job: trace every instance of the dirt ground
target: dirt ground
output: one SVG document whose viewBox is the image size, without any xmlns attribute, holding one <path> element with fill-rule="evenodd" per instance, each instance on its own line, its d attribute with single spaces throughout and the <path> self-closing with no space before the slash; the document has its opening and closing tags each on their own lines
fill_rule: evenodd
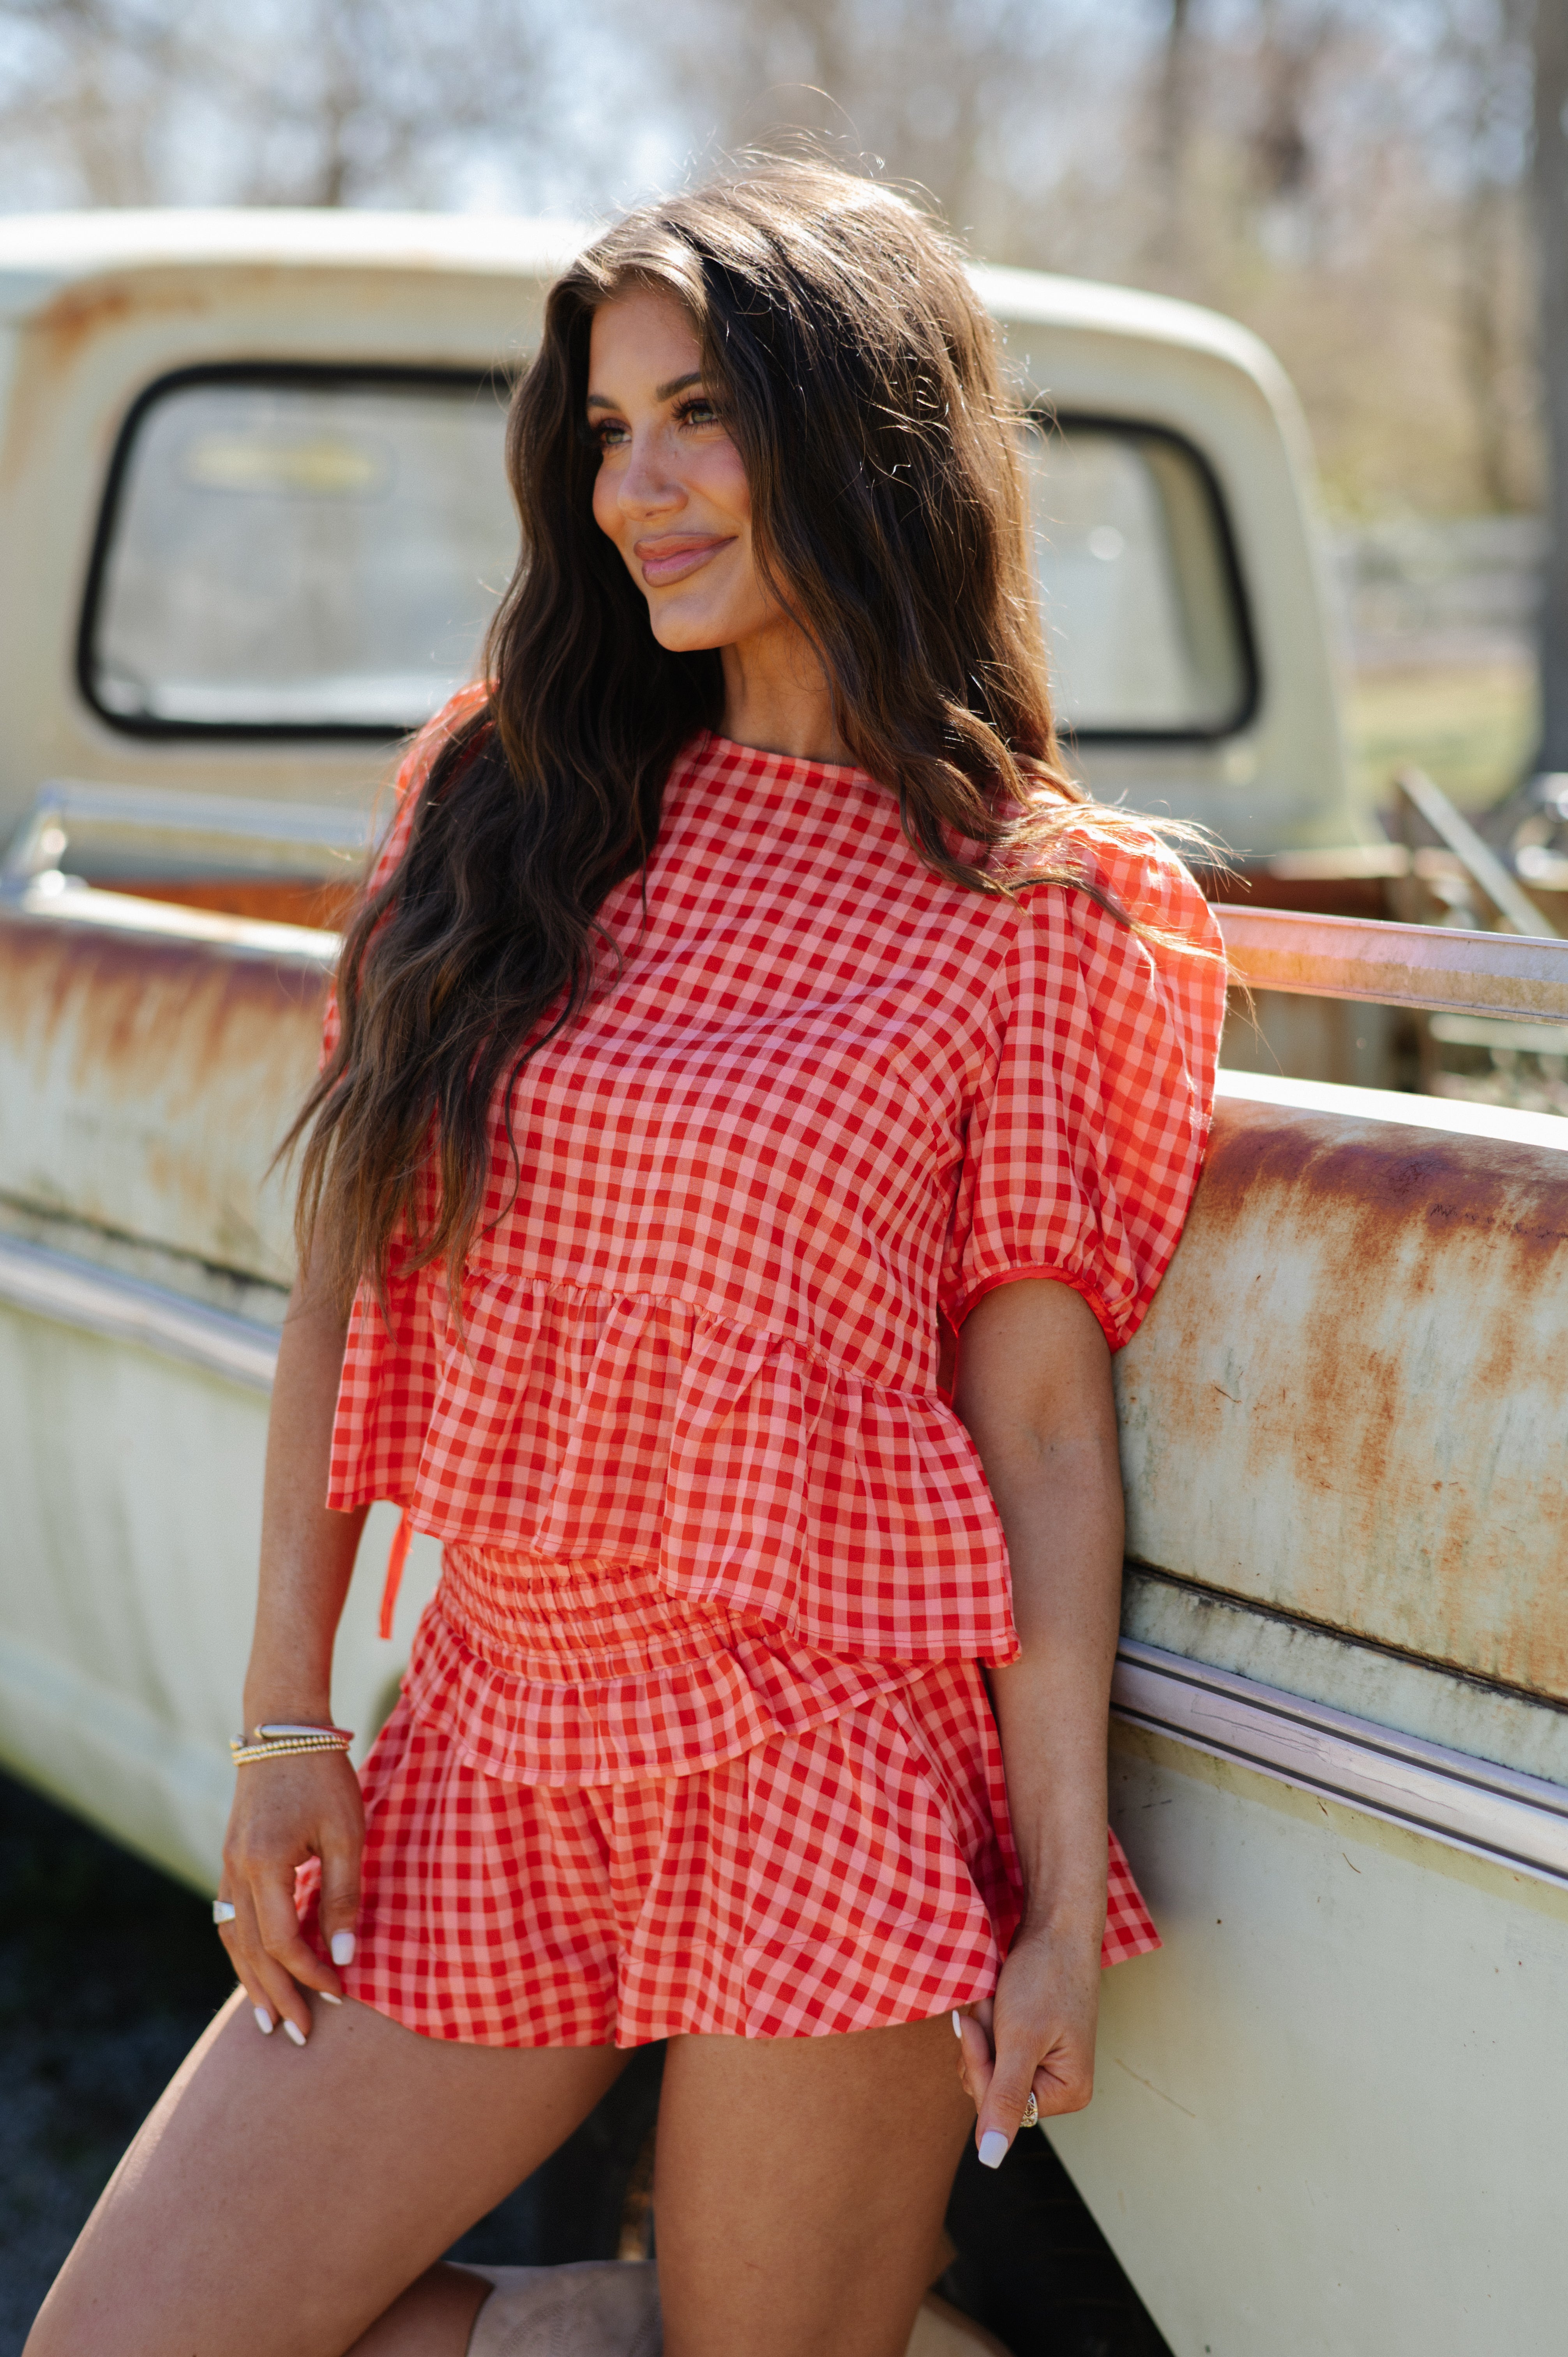
<svg viewBox="0 0 1568 2357">
<path fill-rule="evenodd" d="M 134 2130 L 180 2059 L 233 1986 L 204 1902 L 13 1783 L 0 1780 L 0 2357 L 15 2357 L 50 2279 Z"/>
</svg>

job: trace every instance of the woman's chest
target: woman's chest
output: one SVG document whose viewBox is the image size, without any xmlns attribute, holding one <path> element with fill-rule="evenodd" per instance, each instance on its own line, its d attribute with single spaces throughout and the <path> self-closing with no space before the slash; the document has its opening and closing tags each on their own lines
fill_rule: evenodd
<svg viewBox="0 0 1568 2357">
<path fill-rule="evenodd" d="M 891 1153 L 940 1165 L 960 1149 L 968 1109 L 993 1049 L 983 959 L 961 930 L 917 914 L 900 925 L 896 911 L 843 924 L 760 895 L 756 903 L 692 921 L 660 911 L 578 1022 L 528 1060 L 511 1093 L 511 1132 L 526 1158 L 688 1156 L 725 1171 L 768 1157 L 854 1167 Z"/>
<path fill-rule="evenodd" d="M 624 958 L 577 1022 L 533 1053 L 513 1082 L 507 1123 L 497 1107 L 487 1261 L 521 1267 L 603 1252 L 658 1282 L 712 1262 L 735 1269 L 924 1260 L 937 1251 L 949 1221 L 971 1111 L 995 1059 L 993 961 L 981 930 L 940 903 L 828 890 L 811 896 L 767 877 L 716 905 L 693 895 L 653 894 L 639 929 L 618 911 Z"/>
</svg>

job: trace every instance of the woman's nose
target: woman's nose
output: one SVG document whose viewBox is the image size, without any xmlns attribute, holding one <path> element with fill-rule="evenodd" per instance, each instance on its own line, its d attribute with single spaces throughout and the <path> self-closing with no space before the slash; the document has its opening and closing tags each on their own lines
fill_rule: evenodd
<svg viewBox="0 0 1568 2357">
<path fill-rule="evenodd" d="M 634 437 L 618 489 L 619 502 L 626 512 L 640 516 L 669 512 L 682 503 L 684 494 L 662 460 L 663 455 L 658 442 L 641 443 Z"/>
</svg>

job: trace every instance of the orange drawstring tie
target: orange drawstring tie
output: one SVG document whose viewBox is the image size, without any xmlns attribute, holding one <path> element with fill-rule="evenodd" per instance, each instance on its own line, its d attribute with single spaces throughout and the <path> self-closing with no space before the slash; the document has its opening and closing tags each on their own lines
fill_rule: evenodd
<svg viewBox="0 0 1568 2357">
<path fill-rule="evenodd" d="M 392 1634 L 394 1611 L 413 1532 L 410 1509 L 404 1508 L 389 1553 L 380 1613 L 379 1634 L 382 1640 L 390 1640 Z"/>
</svg>

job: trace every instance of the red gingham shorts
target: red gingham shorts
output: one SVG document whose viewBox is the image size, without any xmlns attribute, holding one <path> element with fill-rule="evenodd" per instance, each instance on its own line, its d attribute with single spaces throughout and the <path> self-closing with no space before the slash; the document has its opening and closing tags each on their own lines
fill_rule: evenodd
<svg viewBox="0 0 1568 2357">
<path fill-rule="evenodd" d="M 690 2031 L 776 2038 L 855 2030 L 921 2019 L 991 1994 L 1019 1914 L 1018 1884 L 998 1738 L 979 1666 L 949 1661 L 804 1733 L 779 1734 L 709 1769 L 668 1777 L 562 1790 L 503 1780 L 467 1764 L 449 1739 L 400 1703 L 364 1766 L 367 1836 L 356 1961 L 342 1976 L 349 1994 L 425 2036 L 501 2046 L 637 2044 Z M 1116 1963 L 1160 1944 L 1113 1835 L 1103 1964 Z M 316 1868 L 301 1875 L 300 1900 L 307 1932 L 315 1935 Z"/>
</svg>

